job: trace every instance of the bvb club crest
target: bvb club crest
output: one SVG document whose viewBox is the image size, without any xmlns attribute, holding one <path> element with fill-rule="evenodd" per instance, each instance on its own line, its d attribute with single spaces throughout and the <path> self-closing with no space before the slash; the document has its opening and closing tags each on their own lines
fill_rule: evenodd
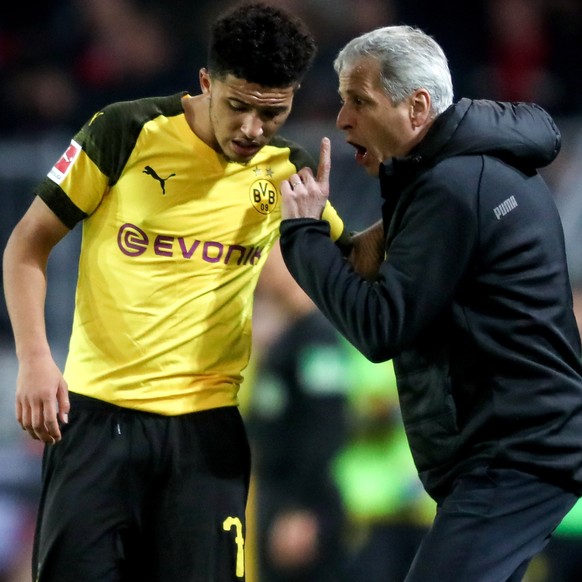
<svg viewBox="0 0 582 582">
<path fill-rule="evenodd" d="M 257 179 L 250 187 L 249 193 L 251 202 L 256 210 L 260 213 L 265 215 L 269 214 L 277 207 L 279 200 L 279 194 L 277 189 L 271 181 L 264 179 Z"/>
</svg>

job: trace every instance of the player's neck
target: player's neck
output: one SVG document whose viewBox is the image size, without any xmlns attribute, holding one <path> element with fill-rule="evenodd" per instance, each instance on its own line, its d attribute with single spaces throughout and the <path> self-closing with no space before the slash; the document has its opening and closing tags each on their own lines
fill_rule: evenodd
<svg viewBox="0 0 582 582">
<path fill-rule="evenodd" d="M 182 98 L 182 104 L 184 111 L 186 120 L 190 128 L 196 136 L 204 142 L 210 147 L 214 149 L 216 141 L 212 127 L 210 123 L 209 106 L 209 99 L 205 94 L 195 95 L 196 96 L 186 95 Z"/>
</svg>

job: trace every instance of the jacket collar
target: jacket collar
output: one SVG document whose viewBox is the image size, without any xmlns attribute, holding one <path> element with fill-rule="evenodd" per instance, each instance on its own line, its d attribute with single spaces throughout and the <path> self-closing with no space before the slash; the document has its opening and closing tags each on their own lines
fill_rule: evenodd
<svg viewBox="0 0 582 582">
<path fill-rule="evenodd" d="M 552 119 L 544 110 L 535 104 L 500 102 L 484 100 L 472 100 L 464 98 L 451 106 L 436 118 L 423 140 L 406 156 L 393 158 L 384 161 L 380 167 L 380 178 L 397 175 L 406 176 L 411 172 L 416 173 L 419 169 L 431 167 L 443 159 L 460 155 L 488 155 L 496 157 L 516 167 L 535 170 L 548 164 L 556 157 L 560 149 L 561 139 L 560 133 Z"/>
</svg>

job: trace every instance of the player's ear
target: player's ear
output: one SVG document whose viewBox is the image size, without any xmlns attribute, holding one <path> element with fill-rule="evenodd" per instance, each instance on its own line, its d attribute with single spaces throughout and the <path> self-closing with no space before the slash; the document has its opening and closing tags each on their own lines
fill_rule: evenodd
<svg viewBox="0 0 582 582">
<path fill-rule="evenodd" d="M 209 73 L 206 68 L 201 68 L 199 72 L 199 80 L 202 93 L 210 93 L 211 82 Z"/>
</svg>

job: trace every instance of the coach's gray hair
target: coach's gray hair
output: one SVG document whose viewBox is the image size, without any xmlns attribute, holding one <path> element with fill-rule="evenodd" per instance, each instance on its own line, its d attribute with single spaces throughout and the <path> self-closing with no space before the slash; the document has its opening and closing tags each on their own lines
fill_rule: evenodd
<svg viewBox="0 0 582 582">
<path fill-rule="evenodd" d="M 395 105 L 400 103 L 418 89 L 425 88 L 431 96 L 431 112 L 435 116 L 443 112 L 453 102 L 453 92 L 451 76 L 446 57 L 441 47 L 433 38 L 417 28 L 405 25 L 378 28 L 353 39 L 340 51 L 334 62 L 334 69 L 339 75 L 343 69 L 352 65 L 361 57 L 369 57 L 377 60 L 380 64 L 383 87 Z"/>
</svg>

